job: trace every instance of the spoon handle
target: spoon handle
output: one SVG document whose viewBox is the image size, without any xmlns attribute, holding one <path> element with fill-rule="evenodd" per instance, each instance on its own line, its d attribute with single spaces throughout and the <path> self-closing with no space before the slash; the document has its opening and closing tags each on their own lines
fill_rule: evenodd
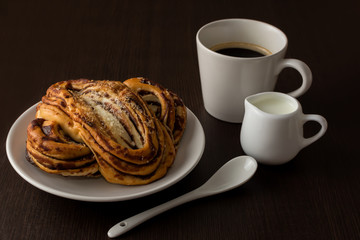
<svg viewBox="0 0 360 240">
<path fill-rule="evenodd" d="M 112 238 L 117 237 L 128 231 L 149 219 L 153 217 L 170 209 L 185 203 L 205 196 L 207 194 L 201 194 L 201 191 L 196 191 L 200 188 L 198 188 L 183 195 L 162 204 L 157 206 L 138 214 L 133 216 L 118 223 L 108 230 L 108 237 Z"/>
</svg>

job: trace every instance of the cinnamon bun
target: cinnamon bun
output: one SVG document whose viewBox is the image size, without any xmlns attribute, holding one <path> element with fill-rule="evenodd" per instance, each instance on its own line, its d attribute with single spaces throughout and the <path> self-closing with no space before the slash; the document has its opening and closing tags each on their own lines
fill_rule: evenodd
<svg viewBox="0 0 360 240">
<path fill-rule="evenodd" d="M 176 113 L 178 104 L 173 102 L 183 102 L 174 94 L 166 90 L 173 107 L 164 117 L 156 117 L 157 112 L 153 110 L 146 98 L 141 97 L 125 84 L 117 81 L 99 81 L 82 79 L 59 82 L 49 87 L 37 108 L 36 119 L 30 123 L 28 129 L 27 150 L 29 159 L 44 171 L 69 176 L 92 176 L 100 173 L 108 182 L 127 185 L 136 185 L 150 183 L 164 176 L 175 159 L 175 144 L 179 142 L 172 140 L 179 138 L 179 121 L 185 125 L 185 120 L 180 120 Z M 179 111 L 181 116 L 184 117 L 183 113 Z"/>
</svg>

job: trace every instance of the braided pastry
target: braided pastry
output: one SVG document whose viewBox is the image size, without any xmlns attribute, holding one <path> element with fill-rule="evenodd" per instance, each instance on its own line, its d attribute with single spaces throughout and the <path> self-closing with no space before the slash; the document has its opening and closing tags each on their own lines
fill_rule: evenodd
<svg viewBox="0 0 360 240">
<path fill-rule="evenodd" d="M 58 82 L 50 86 L 37 108 L 36 119 L 28 126 L 27 152 L 30 160 L 43 170 L 52 173 L 74 176 L 94 176 L 99 172 L 108 182 L 127 185 L 147 184 L 164 176 L 174 160 L 176 152 L 172 135 L 175 129 L 176 121 L 172 119 L 173 132 L 169 132 L 161 120 L 157 119 L 143 99 L 123 83 L 114 81 L 98 81 L 83 79 Z"/>
<path fill-rule="evenodd" d="M 94 156 L 88 147 L 83 144 L 75 142 L 66 135 L 60 126 L 60 125 L 53 121 L 45 120 L 41 118 L 37 118 L 31 122 L 28 128 L 28 138 L 26 146 L 27 148 L 27 158 L 41 169 L 50 173 L 60 174 L 64 176 L 95 176 L 99 175 L 97 162 Z"/>
<path fill-rule="evenodd" d="M 184 104 L 181 99 L 174 93 L 166 89 L 159 84 L 145 78 L 139 77 L 137 78 L 131 78 L 125 81 L 124 80 L 124 84 L 131 88 L 134 91 L 141 96 L 148 106 L 159 120 L 167 127 L 173 137 L 174 143 L 177 148 L 185 129 L 187 116 L 186 108 Z"/>
</svg>

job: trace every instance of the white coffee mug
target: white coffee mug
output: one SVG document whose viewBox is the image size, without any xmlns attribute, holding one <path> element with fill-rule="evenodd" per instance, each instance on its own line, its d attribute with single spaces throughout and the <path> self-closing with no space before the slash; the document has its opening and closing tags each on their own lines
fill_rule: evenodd
<svg viewBox="0 0 360 240">
<path fill-rule="evenodd" d="M 269 24 L 255 20 L 243 19 L 226 19 L 209 23 L 202 27 L 197 33 L 196 38 L 198 58 L 202 92 L 205 108 L 209 114 L 221 120 L 237 123 L 242 122 L 244 114 L 244 108 L 243 104 L 246 97 L 253 94 L 266 91 L 273 91 L 279 74 L 284 68 L 289 67 L 296 69 L 302 75 L 302 85 L 296 90 L 290 93 L 291 96 L 298 97 L 307 91 L 311 85 L 312 81 L 312 75 L 310 69 L 304 62 L 294 59 L 284 59 L 288 43 L 286 35 L 279 29 Z M 237 57 L 220 54 L 215 50 L 228 47 L 243 48 L 251 49 L 265 54 L 265 56 L 255 57 Z"/>
<path fill-rule="evenodd" d="M 298 100 L 284 93 L 272 92 L 264 92 L 249 96 L 245 100 L 245 114 L 241 129 L 240 138 L 241 146 L 246 154 L 255 158 L 258 162 L 271 165 L 283 164 L 291 160 L 297 155 L 300 150 L 316 141 L 323 136 L 327 129 L 327 122 L 325 118 L 319 115 L 311 114 L 303 114 L 301 105 Z M 321 125 L 321 129 L 313 136 L 308 138 L 304 138 L 303 133 L 303 125 L 308 121 L 316 121 Z"/>
</svg>

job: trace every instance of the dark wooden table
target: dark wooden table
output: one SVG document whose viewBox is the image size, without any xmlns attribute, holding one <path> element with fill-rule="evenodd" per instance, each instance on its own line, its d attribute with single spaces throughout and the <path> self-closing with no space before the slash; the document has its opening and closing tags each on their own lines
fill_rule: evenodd
<svg viewBox="0 0 360 240">
<path fill-rule="evenodd" d="M 309 91 L 300 98 L 305 113 L 316 113 L 327 117 L 329 128 L 324 137 L 304 150 L 290 163 L 274 167 L 260 165 L 254 177 L 242 187 L 223 194 L 195 201 L 178 207 L 156 217 L 123 235 L 123 239 L 360 239 L 360 204 L 359 113 L 360 49 L 359 44 L 360 2 L 352 0 L 336 1 L 212 1 L 123 1 L 117 0 L 95 1 L 18 1 L 2 0 L 0 4 L 0 57 L 1 105 L 0 218 L 0 239 L 107 239 L 107 230 L 117 222 L 189 191 L 200 185 L 230 158 L 244 154 L 239 142 L 240 124 L 232 124 L 220 121 L 207 114 L 203 107 L 195 43 L 196 32 L 203 25 L 211 21 L 226 18 L 249 18 L 268 22 L 280 28 L 287 34 L 289 41 L 287 57 L 301 59 L 309 65 L 313 73 L 313 84 Z M 181 96 L 186 104 L 198 117 L 205 131 L 206 145 L 201 161 L 190 174 L 174 186 L 152 195 L 128 201 L 104 203 L 76 201 L 55 196 L 35 188 L 20 177 L 11 166 L 6 155 L 5 144 L 9 129 L 18 116 L 42 97 L 50 84 L 63 80 L 81 78 L 123 80 L 136 76 L 144 76 L 161 83 Z M 300 77 L 294 70 L 286 70 L 281 73 L 276 91 L 292 91 L 295 82 L 300 81 Z M 306 124 L 305 134 L 310 135 L 318 129 L 317 124 Z"/>
</svg>

